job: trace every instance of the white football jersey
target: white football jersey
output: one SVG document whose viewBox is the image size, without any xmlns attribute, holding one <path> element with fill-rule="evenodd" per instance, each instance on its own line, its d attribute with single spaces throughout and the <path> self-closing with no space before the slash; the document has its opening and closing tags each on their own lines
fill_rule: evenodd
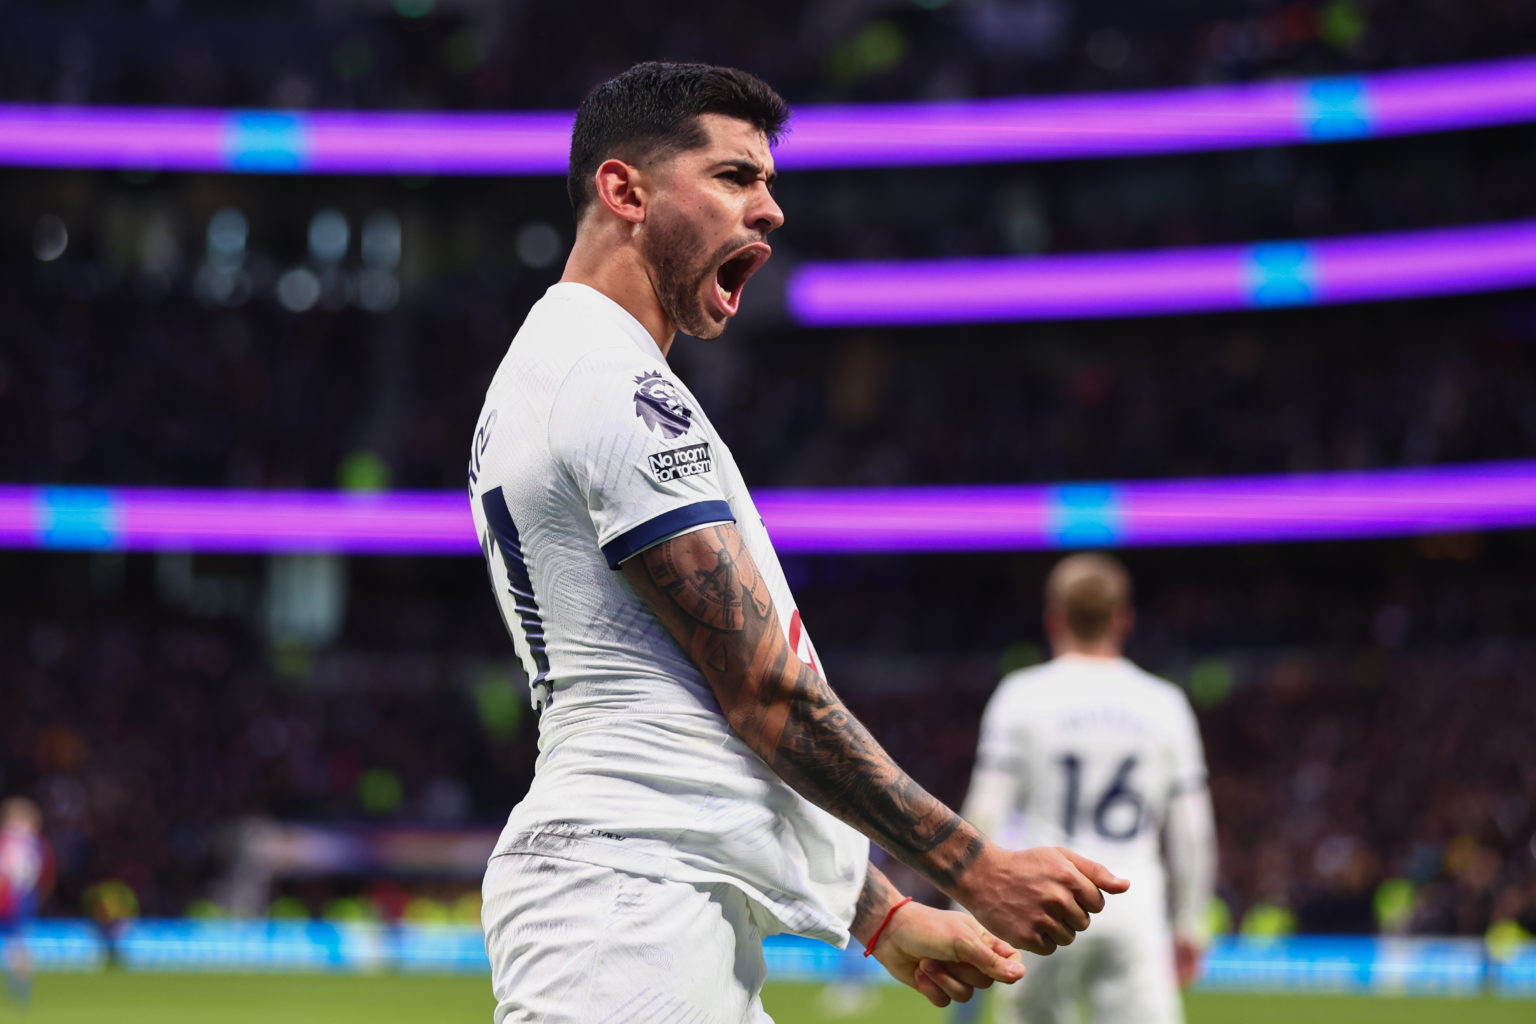
<svg viewBox="0 0 1536 1024">
<path fill-rule="evenodd" d="M 787 638 L 803 660 L 821 670 L 770 540 L 730 453 L 645 328 L 618 304 L 586 285 L 561 282 L 534 305 L 492 381 L 472 445 L 469 472 L 471 505 L 497 600 L 540 709 L 539 757 L 529 794 L 513 809 L 496 852 L 532 851 L 685 882 L 737 884 L 763 913 L 765 931 L 785 930 L 844 945 L 867 864 L 868 840 L 793 791 L 730 729 L 706 680 L 619 570 L 621 561 L 663 540 L 716 523 L 733 522 L 771 590 Z"/>
<path fill-rule="evenodd" d="M 1106 923 L 1118 908 L 1137 907 L 1167 923 L 1166 882 L 1160 839 L 1171 809 L 1175 811 L 1173 839 L 1182 856 L 1171 866 L 1184 874 L 1175 879 L 1180 931 L 1198 930 L 1210 889 L 1213 856 L 1205 764 L 1196 719 L 1182 690 L 1125 660 L 1067 654 L 1042 665 L 1010 673 L 999 685 L 984 713 L 975 771 L 965 815 L 984 831 L 1008 846 L 1065 845 L 1133 880 L 1130 895 L 1110 897 Z"/>
</svg>

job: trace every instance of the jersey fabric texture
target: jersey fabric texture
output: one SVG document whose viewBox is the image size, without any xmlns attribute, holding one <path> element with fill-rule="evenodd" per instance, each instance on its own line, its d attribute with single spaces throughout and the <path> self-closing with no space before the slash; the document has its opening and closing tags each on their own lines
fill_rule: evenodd
<svg viewBox="0 0 1536 1024">
<path fill-rule="evenodd" d="M 1045 1023 L 1076 1020 L 1076 1001 L 1086 999 L 1096 1007 L 1094 1021 L 1151 1023 L 1182 1020 L 1172 954 L 1172 931 L 1199 938 L 1211 892 L 1214 857 L 1205 764 L 1196 719 L 1182 690 L 1123 659 L 1069 655 L 1005 676 L 985 710 L 966 816 L 1007 846 L 1065 845 L 1133 880 L 1129 893 L 1108 897 L 1106 908 L 1074 942 L 1046 958 L 1030 959 L 1026 978 L 998 997 L 1009 1018 Z"/>
<path fill-rule="evenodd" d="M 732 884 L 748 898 L 763 932 L 790 931 L 844 946 L 867 864 L 868 842 L 862 835 L 795 793 L 730 729 L 706 680 L 617 568 L 627 558 L 675 535 L 732 521 L 767 583 L 791 647 L 820 670 L 771 542 L 729 451 L 644 327 L 619 305 L 586 285 L 561 282 L 535 304 L 492 381 L 470 453 L 470 502 L 496 596 L 540 712 L 539 756 L 529 793 L 513 810 L 495 852 L 544 854 L 702 886 Z"/>
<path fill-rule="evenodd" d="M 537 854 L 511 854 L 492 858 L 486 876 L 482 914 L 497 1001 L 494 1024 L 771 1024 L 759 994 L 766 976 L 761 934 L 752 921 L 751 905 L 739 888 L 724 884 L 700 887 Z"/>
</svg>

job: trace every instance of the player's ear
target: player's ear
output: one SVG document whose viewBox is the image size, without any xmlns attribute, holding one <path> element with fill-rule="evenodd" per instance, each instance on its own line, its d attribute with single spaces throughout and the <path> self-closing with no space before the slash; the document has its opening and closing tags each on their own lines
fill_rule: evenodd
<svg viewBox="0 0 1536 1024">
<path fill-rule="evenodd" d="M 1116 627 L 1121 644 L 1133 633 L 1136 623 L 1136 614 L 1133 608 L 1126 606 L 1116 610 Z"/>
<path fill-rule="evenodd" d="M 1042 623 L 1048 643 L 1054 648 L 1060 643 L 1065 631 L 1065 619 L 1059 609 L 1047 605 L 1042 616 Z"/>
<path fill-rule="evenodd" d="M 644 173 L 638 168 L 616 158 L 610 158 L 602 163 L 595 173 L 594 181 L 597 198 L 608 211 L 623 220 L 633 223 L 642 223 L 652 194 Z"/>
</svg>

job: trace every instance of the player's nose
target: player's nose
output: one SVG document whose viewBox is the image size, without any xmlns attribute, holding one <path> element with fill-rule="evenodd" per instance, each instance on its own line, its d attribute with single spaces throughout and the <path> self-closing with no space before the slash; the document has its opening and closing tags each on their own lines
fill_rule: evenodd
<svg viewBox="0 0 1536 1024">
<path fill-rule="evenodd" d="M 783 212 L 765 183 L 760 181 L 757 186 L 753 202 L 749 208 L 747 216 L 748 226 L 755 231 L 765 235 L 782 226 L 785 219 Z"/>
</svg>

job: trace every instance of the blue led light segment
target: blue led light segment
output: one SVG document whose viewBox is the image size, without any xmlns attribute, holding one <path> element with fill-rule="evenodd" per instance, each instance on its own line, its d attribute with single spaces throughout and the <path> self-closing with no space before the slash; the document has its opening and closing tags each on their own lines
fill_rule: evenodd
<svg viewBox="0 0 1536 1024">
<path fill-rule="evenodd" d="M 1367 79 L 1358 77 L 1320 79 L 1307 83 L 1302 90 L 1300 112 L 1305 133 L 1314 140 L 1326 141 L 1367 137 L 1372 134 L 1372 118 Z"/>
<path fill-rule="evenodd" d="M 265 173 L 302 171 L 306 167 L 310 147 L 309 132 L 304 120 L 298 115 L 255 112 L 233 113 L 228 121 L 224 143 L 227 162 L 231 170 Z"/>
<path fill-rule="evenodd" d="M 1085 484 L 1081 485 L 1063 485 L 1049 490 L 1045 506 L 1045 528 L 1047 535 L 1057 546 L 1066 547 L 1110 546 L 1118 543 L 1125 533 L 1119 488 L 1112 485 Z"/>
<path fill-rule="evenodd" d="M 39 495 L 39 514 L 41 545 L 46 548 L 78 549 L 104 549 L 113 547 L 118 538 L 118 507 L 111 491 L 105 488 L 52 487 L 42 489 Z"/>
<path fill-rule="evenodd" d="M 1247 250 L 1243 266 L 1244 283 L 1251 305 L 1262 307 L 1303 305 L 1315 302 L 1318 282 L 1317 260 L 1313 246 L 1305 243 L 1282 242 L 1258 244 Z"/>
</svg>

